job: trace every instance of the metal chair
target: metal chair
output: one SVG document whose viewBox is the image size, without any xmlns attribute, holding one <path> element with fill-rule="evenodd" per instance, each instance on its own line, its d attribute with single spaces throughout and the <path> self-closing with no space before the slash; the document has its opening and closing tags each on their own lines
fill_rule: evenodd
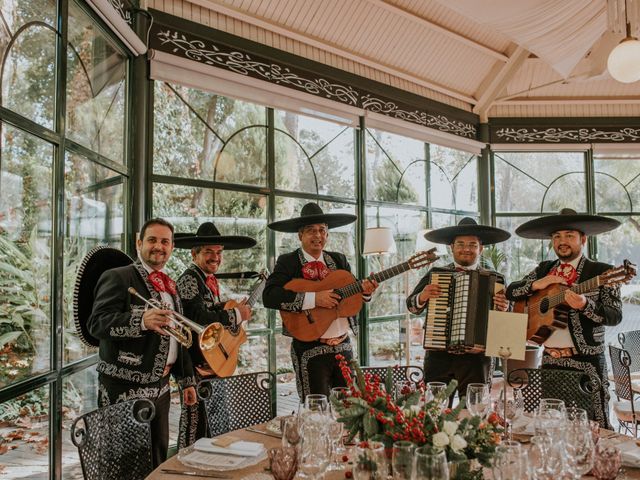
<svg viewBox="0 0 640 480">
<path fill-rule="evenodd" d="M 417 385 L 424 380 L 424 372 L 422 368 L 418 366 L 404 366 L 396 365 L 391 367 L 392 369 L 392 377 L 394 385 L 398 382 L 409 382 Z M 386 366 L 375 366 L 371 367 L 367 366 L 365 367 L 361 367 L 362 372 L 374 375 L 378 375 L 382 383 L 385 383 L 388 367 Z"/>
<path fill-rule="evenodd" d="M 155 407 L 151 401 L 144 399 L 138 399 L 119 403 L 95 410 L 76 418 L 71 429 L 71 440 L 78 449 L 84 480 L 118 480 L 125 479 L 132 480 L 145 479 L 153 470 L 150 422 L 155 414 Z"/>
<path fill-rule="evenodd" d="M 231 431 L 266 422 L 275 417 L 275 403 L 272 399 L 272 390 L 275 386 L 275 376 L 269 372 L 257 372 L 230 377 L 206 379 L 199 382 L 197 389 L 199 397 L 204 404 L 211 437 Z"/>
<path fill-rule="evenodd" d="M 574 406 L 586 410 L 589 418 L 594 420 L 595 416 L 594 405 L 599 394 L 600 382 L 594 380 L 583 372 L 565 369 L 533 369 L 525 368 L 511 371 L 508 377 L 509 386 L 522 390 L 525 411 L 530 413 L 536 411 L 542 398 L 556 398 L 564 401 L 567 407 Z"/>
<path fill-rule="evenodd" d="M 627 351 L 630 358 L 630 363 L 629 367 L 632 374 L 632 378 L 634 377 L 634 373 L 640 372 L 640 330 L 632 330 L 634 331 L 620 332 L 618 335 L 618 341 L 622 349 Z M 640 374 L 637 375 L 640 379 Z"/>
<path fill-rule="evenodd" d="M 609 345 L 609 351 L 613 375 L 614 389 L 617 399 L 613 404 L 613 408 L 619 423 L 618 432 L 623 426 L 630 435 L 633 427 L 633 435 L 637 438 L 638 426 L 638 420 L 640 420 L 640 412 L 637 412 L 635 406 L 635 393 L 632 387 L 632 381 L 630 371 L 630 367 L 632 360 L 628 351 Z"/>
</svg>

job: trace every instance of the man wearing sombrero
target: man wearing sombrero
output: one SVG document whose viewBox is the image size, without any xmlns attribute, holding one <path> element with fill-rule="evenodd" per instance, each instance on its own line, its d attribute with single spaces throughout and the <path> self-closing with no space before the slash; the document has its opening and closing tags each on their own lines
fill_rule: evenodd
<svg viewBox="0 0 640 480">
<path fill-rule="evenodd" d="M 290 233 L 297 233 L 301 244 L 299 248 L 278 258 L 272 274 L 268 278 L 263 295 L 263 305 L 268 308 L 296 312 L 313 309 L 317 306 L 327 308 L 336 308 L 339 302 L 339 295 L 330 290 L 316 292 L 298 293 L 285 289 L 284 285 L 294 278 L 317 280 L 324 279 L 333 270 L 342 269 L 350 271 L 350 266 L 344 254 L 324 250 L 331 229 L 352 223 L 358 217 L 348 214 L 325 214 L 317 203 L 307 203 L 302 209 L 299 217 L 275 222 L 268 225 L 272 230 Z M 301 401 L 309 394 L 324 394 L 329 395 L 331 388 L 346 385 L 335 356 L 340 353 L 349 361 L 353 356 L 353 350 L 348 335 L 349 328 L 357 334 L 357 321 L 355 317 L 336 319 L 318 340 L 306 342 L 293 338 L 291 346 L 291 357 L 296 376 L 297 388 Z M 370 300 L 370 296 L 377 287 L 377 282 L 365 279 L 362 283 L 364 301 Z M 290 336 L 289 332 L 283 327 L 283 334 Z"/>
<path fill-rule="evenodd" d="M 544 343 L 543 368 L 565 368 L 584 372 L 602 385 L 594 407 L 596 419 L 604 427 L 608 427 L 608 383 L 605 356 L 605 325 L 612 326 L 619 324 L 622 319 L 622 306 L 619 286 L 602 286 L 592 295 L 581 295 L 566 289 L 563 300 L 570 308 L 568 315 L 568 328 L 555 330 Z M 620 224 L 617 220 L 597 215 L 577 214 L 573 209 L 564 208 L 557 215 L 545 216 L 527 222 L 516 228 L 516 234 L 524 238 L 537 239 L 551 239 L 557 260 L 544 261 L 521 280 L 510 284 L 507 289 L 507 299 L 521 300 L 554 284 L 572 285 L 595 277 L 609 269 L 611 265 L 587 259 L 582 252 L 589 235 L 597 235 L 617 228 Z"/>
<path fill-rule="evenodd" d="M 453 262 L 443 267 L 455 270 L 481 270 L 480 258 L 484 245 L 499 243 L 508 239 L 511 235 L 502 229 L 478 224 L 474 219 L 465 216 L 457 225 L 433 230 L 424 235 L 430 242 L 449 245 L 453 256 Z M 490 383 L 493 367 L 492 359 L 482 354 L 467 353 L 455 354 L 444 351 L 426 351 L 424 363 L 425 382 L 436 381 L 448 383 L 454 378 L 458 383 L 457 389 L 459 397 L 466 395 L 467 386 L 471 383 Z M 442 294 L 440 287 L 434 284 L 429 284 L 430 276 L 428 272 L 420 281 L 406 301 L 410 312 L 416 314 L 422 313 L 430 300 Z M 504 311 L 510 306 L 502 291 L 494 295 L 493 300 L 495 308 Z"/>
<path fill-rule="evenodd" d="M 177 288 L 182 303 L 185 316 L 203 326 L 219 323 L 228 328 L 235 329 L 240 328 L 241 323 L 251 318 L 251 308 L 247 305 L 241 304 L 232 309 L 226 310 L 220 296 L 218 281 L 215 276 L 223 260 L 223 251 L 250 248 L 256 245 L 256 241 L 251 237 L 222 235 L 212 221 L 200 225 L 196 233 L 184 234 L 176 234 L 175 248 L 190 249 L 193 261 L 178 279 Z M 207 436 L 207 426 L 206 413 L 202 401 L 182 410 L 178 443 L 179 449 L 190 445 L 200 438 Z M 213 375 L 195 341 L 189 351 L 194 367 L 197 380 Z"/>
</svg>

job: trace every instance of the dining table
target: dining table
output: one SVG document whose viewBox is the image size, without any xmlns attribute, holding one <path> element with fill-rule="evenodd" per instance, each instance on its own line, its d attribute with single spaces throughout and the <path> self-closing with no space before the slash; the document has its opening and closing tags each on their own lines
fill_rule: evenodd
<svg viewBox="0 0 640 480">
<path fill-rule="evenodd" d="M 269 480 L 274 478 L 269 471 L 269 462 L 268 457 L 254 465 L 236 470 L 221 471 L 217 470 L 203 470 L 185 465 L 178 459 L 179 455 L 174 455 L 159 466 L 146 478 L 150 480 L 184 480 L 190 477 L 195 479 L 200 478 L 218 478 L 232 480 Z M 238 440 L 262 443 L 266 450 L 281 446 L 281 437 L 267 428 L 267 423 L 246 428 L 233 431 L 223 434 L 219 438 L 231 437 Z M 619 480 L 640 480 L 640 439 L 636 447 L 639 453 L 637 467 L 623 465 L 617 478 Z M 631 437 L 607 430 L 601 429 L 600 434 L 601 438 L 616 444 L 629 446 L 636 441 Z M 349 463 L 344 463 L 344 470 L 330 471 L 325 474 L 325 480 L 334 480 L 345 479 L 345 471 L 351 468 Z M 517 436 L 517 440 L 522 441 L 524 448 L 528 443 L 527 436 Z M 592 476 L 584 476 L 583 479 L 592 479 Z M 490 474 L 484 478 L 492 478 Z"/>
</svg>

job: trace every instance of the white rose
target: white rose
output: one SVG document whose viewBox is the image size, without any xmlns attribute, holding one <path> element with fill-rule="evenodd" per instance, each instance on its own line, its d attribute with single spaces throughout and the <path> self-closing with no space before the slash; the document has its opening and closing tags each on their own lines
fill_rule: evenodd
<svg viewBox="0 0 640 480">
<path fill-rule="evenodd" d="M 464 449 L 467 445 L 467 443 L 465 439 L 460 435 L 456 434 L 453 438 L 451 442 L 451 447 L 454 452 L 460 451 L 460 450 Z"/>
<path fill-rule="evenodd" d="M 415 415 L 419 414 L 421 410 L 421 407 L 418 405 L 412 405 L 410 408 L 411 413 L 412 413 Z"/>
<path fill-rule="evenodd" d="M 433 437 L 432 442 L 433 440 L 433 445 L 438 448 L 443 448 L 449 444 L 449 436 L 444 432 L 437 432 Z"/>
<path fill-rule="evenodd" d="M 449 436 L 450 436 L 454 435 L 457 430 L 458 426 L 457 422 L 450 421 L 446 421 L 444 422 L 443 431 Z"/>
</svg>

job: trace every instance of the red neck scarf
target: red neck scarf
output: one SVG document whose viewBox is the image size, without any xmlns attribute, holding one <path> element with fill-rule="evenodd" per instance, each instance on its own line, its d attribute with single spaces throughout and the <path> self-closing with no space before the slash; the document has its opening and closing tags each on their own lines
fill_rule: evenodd
<svg viewBox="0 0 640 480">
<path fill-rule="evenodd" d="M 323 262 L 319 261 L 306 262 L 302 267 L 303 278 L 310 280 L 321 280 L 327 277 L 330 272 L 328 268 Z"/>
<path fill-rule="evenodd" d="M 208 275 L 207 275 L 205 283 L 215 297 L 219 297 L 219 285 L 216 277 L 212 274 Z"/>
<path fill-rule="evenodd" d="M 564 278 L 568 286 L 571 286 L 577 279 L 577 271 L 571 264 L 567 263 L 560 263 L 558 266 L 553 268 L 549 273 L 549 275 L 554 275 L 559 276 Z"/>
<path fill-rule="evenodd" d="M 168 275 L 163 272 L 159 271 L 154 271 L 148 275 L 149 281 L 157 292 L 167 292 L 172 295 L 176 295 L 176 284 Z"/>
</svg>

